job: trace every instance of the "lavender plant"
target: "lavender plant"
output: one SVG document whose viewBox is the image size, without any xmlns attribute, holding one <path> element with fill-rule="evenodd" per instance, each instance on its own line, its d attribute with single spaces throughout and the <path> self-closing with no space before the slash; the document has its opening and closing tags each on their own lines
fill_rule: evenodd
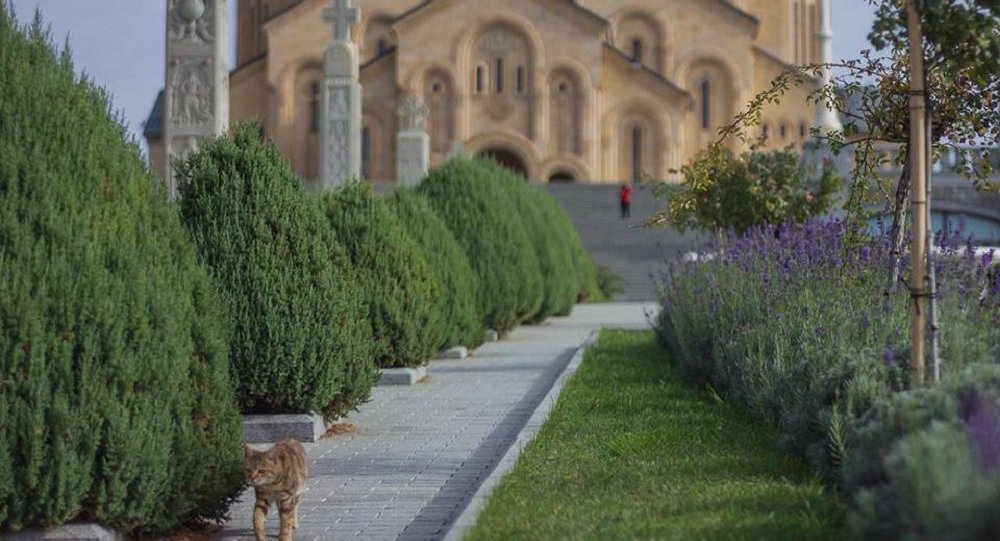
<svg viewBox="0 0 1000 541">
<path fill-rule="evenodd" d="M 868 234 L 842 220 L 811 221 L 798 225 L 756 227 L 741 235 L 730 233 L 709 241 L 696 262 L 672 262 L 662 274 L 662 308 L 658 328 L 660 337 L 673 352 L 686 378 L 695 385 L 709 385 L 729 400 L 743 405 L 756 417 L 779 427 L 783 446 L 808 458 L 818 473 L 840 487 L 854 510 L 855 532 L 868 532 L 867 526 L 880 522 L 904 529 L 906 519 L 921 527 L 920 517 L 893 516 L 916 512 L 917 504 L 866 507 L 862 502 L 877 489 L 881 500 L 903 501 L 905 491 L 923 475 L 942 475 L 956 462 L 943 460 L 925 473 L 908 461 L 927 460 L 922 454 L 967 426 L 956 410 L 939 410 L 930 419 L 958 428 L 921 435 L 934 441 L 902 444 L 907 431 L 882 430 L 886 422 L 872 411 L 907 409 L 903 361 L 907 356 L 907 293 L 881 294 L 891 241 L 886 233 Z M 1000 363 L 1000 283 L 990 253 L 978 257 L 972 247 L 962 243 L 961 229 L 946 229 L 936 241 L 943 251 L 936 261 L 940 285 L 940 309 L 949 322 L 941 337 L 946 384 L 933 392 L 955 397 L 960 382 L 970 383 L 969 372 Z M 981 384 L 981 396 L 994 397 L 990 411 L 1000 411 L 1000 379 L 993 390 L 991 380 Z M 1000 448 L 1000 433 L 979 430 L 983 437 Z M 884 481 L 891 470 L 894 483 L 872 485 Z M 989 483 L 1000 490 L 1000 474 Z M 985 488 L 975 494 L 993 494 Z"/>
</svg>

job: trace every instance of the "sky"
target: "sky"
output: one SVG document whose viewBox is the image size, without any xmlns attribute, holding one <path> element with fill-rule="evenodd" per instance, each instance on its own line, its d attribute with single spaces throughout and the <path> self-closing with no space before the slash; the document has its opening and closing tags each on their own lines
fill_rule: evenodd
<svg viewBox="0 0 1000 541">
<path fill-rule="evenodd" d="M 122 110 L 131 132 L 145 145 L 141 135 L 143 124 L 164 81 L 165 17 L 165 0 L 12 0 L 16 16 L 22 22 L 30 22 L 36 9 L 40 9 L 44 20 L 50 26 L 54 40 L 61 45 L 68 40 L 77 69 L 84 71 L 112 93 L 115 108 Z M 866 0 L 833 0 L 834 59 L 854 58 L 867 44 L 866 37 L 871 25 L 873 9 Z M 235 58 L 235 0 L 229 0 L 231 14 L 229 31 L 231 40 L 230 66 Z"/>
</svg>

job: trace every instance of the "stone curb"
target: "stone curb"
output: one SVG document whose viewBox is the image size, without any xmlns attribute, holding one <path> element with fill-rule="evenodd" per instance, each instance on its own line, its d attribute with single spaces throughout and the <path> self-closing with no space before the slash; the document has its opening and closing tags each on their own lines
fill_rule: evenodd
<svg viewBox="0 0 1000 541">
<path fill-rule="evenodd" d="M 120 533 L 95 523 L 79 523 L 77 524 L 68 524 L 49 530 L 32 529 L 14 534 L 0 535 L 0 539 L 7 541 L 47 541 L 52 540 L 75 541 L 124 541 L 124 536 Z"/>
<path fill-rule="evenodd" d="M 466 359 L 469 355 L 469 349 L 464 346 L 458 346 L 440 351 L 435 360 L 461 360 Z"/>
<path fill-rule="evenodd" d="M 268 443 L 274 443 L 286 438 L 293 438 L 303 442 L 317 442 L 325 435 L 326 426 L 321 414 L 283 414 L 281 415 L 243 415 L 242 428 L 244 441 L 251 444 Z"/>
<path fill-rule="evenodd" d="M 586 350 L 594 346 L 597 342 L 600 330 L 592 330 L 577 349 L 572 358 L 533 413 L 521 431 L 490 474 L 471 497 L 467 506 L 452 523 L 442 539 L 446 541 L 460 541 L 474 525 L 492 493 L 503 478 L 513 469 L 522 452 L 537 435 L 555 406 L 563 388 L 573 376 L 582 363 Z"/>
<path fill-rule="evenodd" d="M 415 368 L 386 368 L 380 369 L 381 376 L 377 384 L 378 386 L 395 385 L 413 385 L 420 382 L 427 377 L 427 365 L 422 365 Z"/>
</svg>

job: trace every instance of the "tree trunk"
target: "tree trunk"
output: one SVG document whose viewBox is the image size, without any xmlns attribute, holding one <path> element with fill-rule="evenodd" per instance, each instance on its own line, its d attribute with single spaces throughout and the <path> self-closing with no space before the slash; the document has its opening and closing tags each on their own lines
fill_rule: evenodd
<svg viewBox="0 0 1000 541">
<path fill-rule="evenodd" d="M 934 105 L 932 100 L 928 99 L 926 105 L 926 129 L 927 133 L 925 150 L 927 158 L 927 182 L 926 191 L 927 213 L 927 270 L 929 333 L 931 362 L 932 366 L 932 380 L 935 385 L 940 383 L 941 371 L 940 348 L 940 332 L 934 248 L 934 238 L 931 218 L 932 172 L 933 109 Z M 927 89 L 925 72 L 925 89 Z"/>
<path fill-rule="evenodd" d="M 911 202 L 912 235 L 910 289 L 910 332 L 911 344 L 909 370 L 910 389 L 923 388 L 925 379 L 925 340 L 926 318 L 925 299 L 926 295 L 927 231 L 927 197 L 926 114 L 922 27 L 916 0 L 907 0 L 908 20 L 908 36 L 910 48 L 910 111 L 911 188 L 910 192 Z"/>
<path fill-rule="evenodd" d="M 902 171 L 897 185 L 893 207 L 893 219 L 890 231 L 890 237 L 891 243 L 889 255 L 889 278 L 884 293 L 886 310 L 893 295 L 896 291 L 898 286 L 900 273 L 900 260 L 905 239 L 905 221 L 909 204 L 910 182 L 910 147 L 907 142 L 906 149 L 907 160 L 903 165 Z"/>
</svg>

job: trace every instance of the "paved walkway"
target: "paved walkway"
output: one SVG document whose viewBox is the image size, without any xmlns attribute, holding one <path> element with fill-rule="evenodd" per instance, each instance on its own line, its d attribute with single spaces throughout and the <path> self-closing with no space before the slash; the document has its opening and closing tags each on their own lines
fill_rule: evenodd
<svg viewBox="0 0 1000 541">
<path fill-rule="evenodd" d="M 577 306 L 570 318 L 554 318 L 542 326 L 521 327 L 500 343 L 485 344 L 466 360 L 431 362 L 427 381 L 411 387 L 375 387 L 370 402 L 349 418 L 357 432 L 306 445 L 311 467 L 306 496 L 301 505 L 296 540 L 434 540 L 442 538 L 482 482 L 490 474 L 569 361 L 574 351 L 591 331 L 602 326 L 648 328 L 645 312 L 653 307 L 637 303 Z M 232 510 L 233 519 L 222 534 L 221 539 L 253 539 L 251 520 L 253 494 L 249 491 Z M 277 536 L 278 522 L 275 510 L 268 517 L 268 537 Z"/>
</svg>

